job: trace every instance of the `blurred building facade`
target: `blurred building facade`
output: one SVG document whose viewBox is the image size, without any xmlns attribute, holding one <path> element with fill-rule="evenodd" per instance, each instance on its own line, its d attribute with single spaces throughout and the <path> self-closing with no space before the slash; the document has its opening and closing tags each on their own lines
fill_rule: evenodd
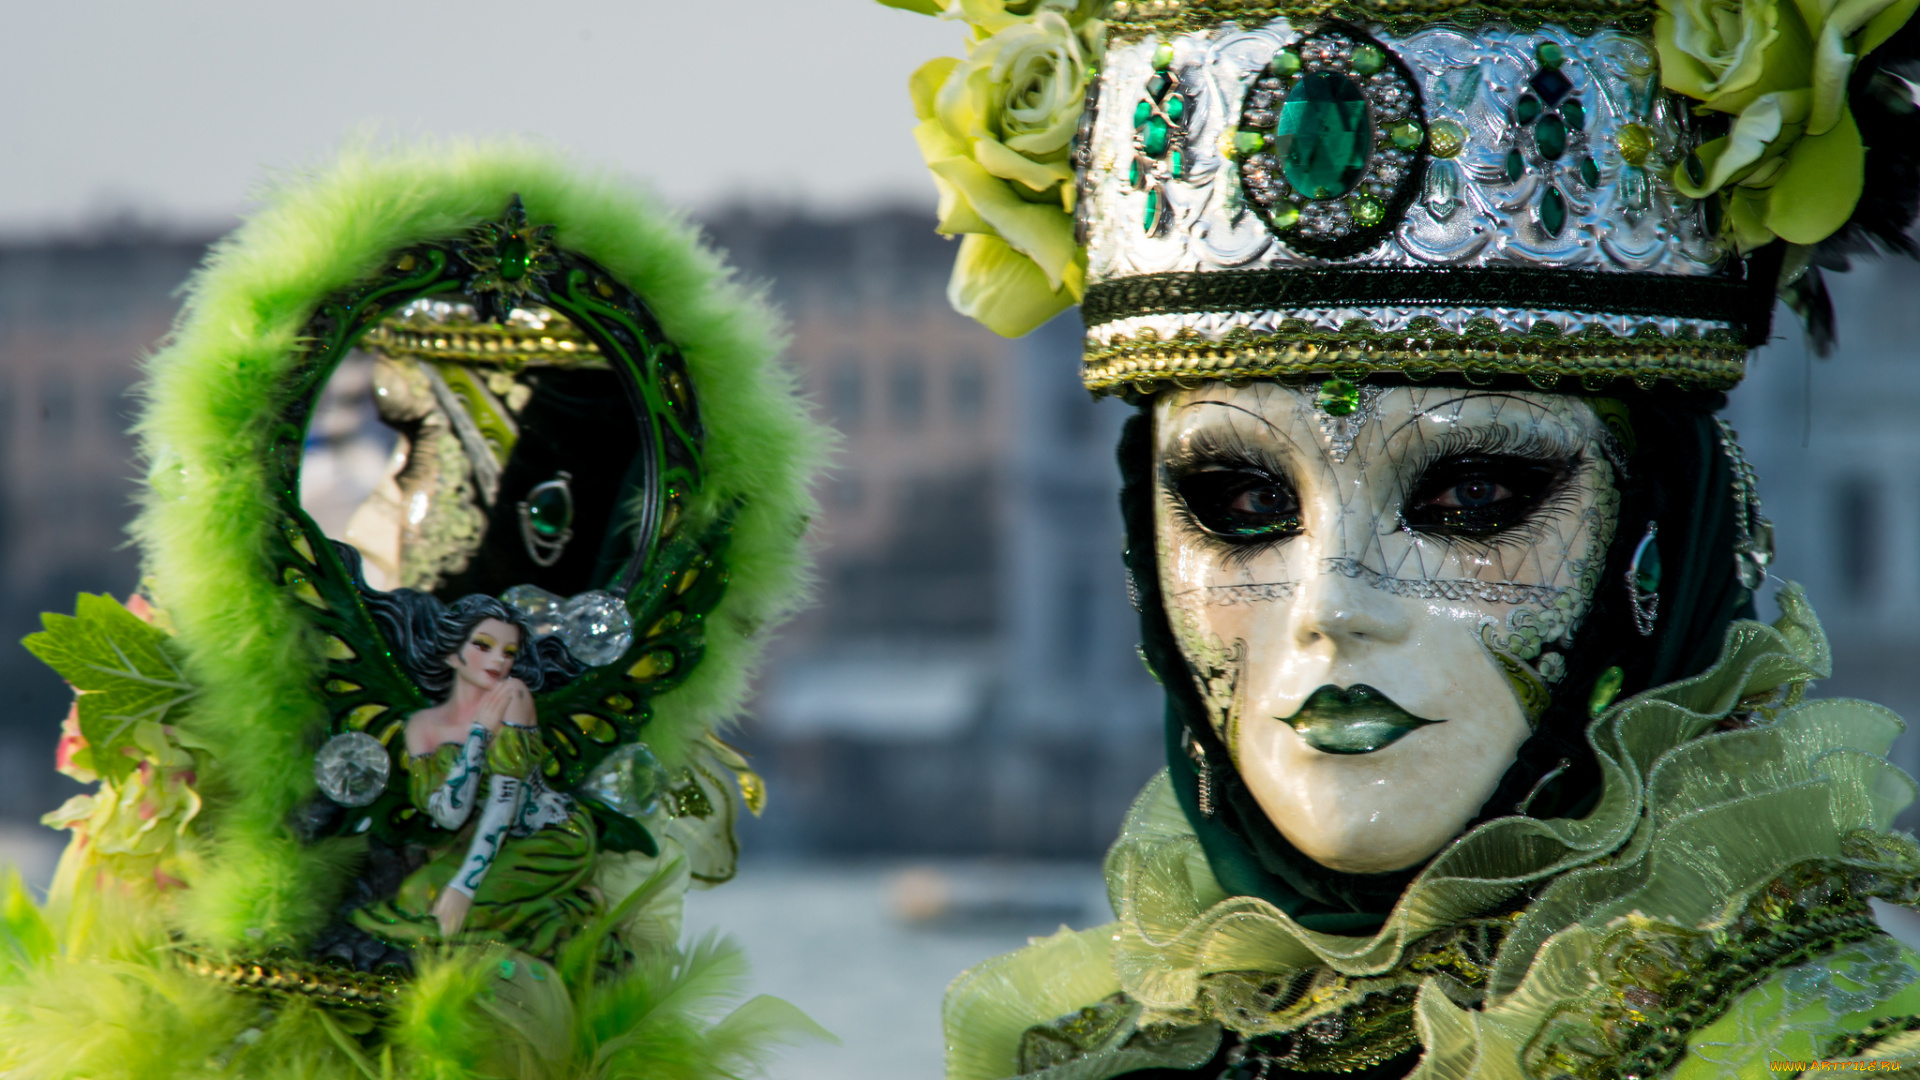
<svg viewBox="0 0 1920 1080">
<path fill-rule="evenodd" d="M 80 790 L 50 769 L 60 719 L 67 711 L 71 694 L 59 678 L 14 643 L 39 627 L 39 611 L 71 612 L 78 591 L 111 592 L 124 597 L 137 582 L 137 555 L 126 546 L 125 526 L 132 516 L 138 470 L 127 433 L 136 404 L 128 394 L 137 377 L 136 361 L 165 335 L 178 305 L 174 293 L 203 253 L 201 242 L 137 236 L 0 247 L 0 665 L 0 817 L 30 818 L 54 807 L 68 792 Z"/>
<path fill-rule="evenodd" d="M 750 850 L 822 855 L 916 853 L 1090 856 L 1110 842 L 1128 802 L 1161 762 L 1160 694 L 1135 657 L 1136 619 L 1126 600 L 1113 447 L 1129 407 L 1090 399 L 1077 381 L 1078 321 L 1071 313 L 1023 340 L 1007 342 L 950 311 L 943 292 L 954 251 L 919 213 L 886 210 L 840 221 L 742 211 L 712 215 L 708 229 L 748 279 L 762 283 L 791 318 L 790 359 L 821 414 L 844 433 L 837 466 L 821 489 L 819 602 L 778 638 L 741 741 L 770 781 L 770 813 L 743 829 Z M 1728 411 L 1756 465 L 1781 552 L 1776 572 L 1806 585 L 1833 638 L 1837 671 L 1823 691 L 1869 697 L 1917 719 L 1920 712 L 1920 488 L 1920 307 L 1920 266 L 1885 262 L 1833 279 L 1843 338 L 1835 359 L 1808 363 L 1788 314 Z M 124 539 L 140 472 L 126 434 L 138 359 L 164 337 L 201 243 L 131 237 L 0 247 L 0 639 L 13 641 L 37 628 L 38 611 L 69 611 L 75 591 L 129 592 L 139 569 Z M 75 789 L 48 768 L 67 689 L 22 649 L 0 644 L 0 818 L 33 819 Z M 1908 771 L 1920 771 L 1920 736 L 1895 751 Z"/>
</svg>

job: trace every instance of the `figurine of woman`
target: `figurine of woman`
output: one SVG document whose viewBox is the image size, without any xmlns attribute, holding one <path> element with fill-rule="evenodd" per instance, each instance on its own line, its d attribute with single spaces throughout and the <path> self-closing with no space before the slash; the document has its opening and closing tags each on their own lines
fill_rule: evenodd
<svg viewBox="0 0 1920 1080">
<path fill-rule="evenodd" d="M 369 606 L 420 687 L 441 701 L 408 717 L 405 730 L 411 802 L 452 838 L 406 880 L 392 899 L 356 911 L 355 922 L 370 933 L 401 944 L 469 936 L 503 940 L 532 955 L 545 955 L 600 907 L 588 888 L 596 857 L 592 821 L 569 797 L 544 786 L 541 769 L 547 753 L 536 721 L 532 692 L 564 684 L 581 670 L 556 638 L 533 638 L 522 613 L 491 596 L 468 595 L 448 607 L 426 593 L 365 593 Z"/>
</svg>

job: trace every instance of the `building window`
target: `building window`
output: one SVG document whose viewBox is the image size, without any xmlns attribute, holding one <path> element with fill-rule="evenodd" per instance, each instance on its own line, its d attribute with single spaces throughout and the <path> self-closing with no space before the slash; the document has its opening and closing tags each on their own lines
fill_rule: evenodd
<svg viewBox="0 0 1920 1080">
<path fill-rule="evenodd" d="M 952 413 L 956 423 L 966 426 L 972 426 L 978 423 L 984 412 L 985 398 L 985 383 L 980 362 L 976 359 L 968 357 L 958 361 L 952 371 Z"/>
<path fill-rule="evenodd" d="M 1844 595 L 1856 602 L 1866 601 L 1879 579 L 1881 561 L 1882 539 L 1881 507 L 1877 487 L 1863 477 L 1842 482 L 1836 489 L 1834 521 L 1836 530 L 1836 570 Z"/>
<path fill-rule="evenodd" d="M 830 376 L 828 390 L 828 405 L 835 425 L 844 431 L 856 430 L 861 422 L 863 407 L 863 379 L 858 363 L 847 359 Z"/>
<path fill-rule="evenodd" d="M 903 356 L 896 361 L 891 380 L 891 403 L 894 419 L 903 426 L 918 424 L 923 421 L 925 410 L 925 379 L 917 357 Z"/>
</svg>

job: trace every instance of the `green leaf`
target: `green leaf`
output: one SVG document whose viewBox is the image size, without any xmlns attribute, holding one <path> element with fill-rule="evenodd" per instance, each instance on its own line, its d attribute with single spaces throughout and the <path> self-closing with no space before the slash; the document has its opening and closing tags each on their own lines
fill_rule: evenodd
<svg viewBox="0 0 1920 1080">
<path fill-rule="evenodd" d="M 186 676 L 169 634 L 143 621 L 110 596 L 80 593 L 75 616 L 43 614 L 44 631 L 25 637 L 23 645 L 79 691 L 79 721 L 96 769 L 113 780 L 123 779 L 135 763 L 118 750 L 129 743 L 136 724 L 142 721 L 165 722 L 179 707 L 196 696 L 198 689 Z"/>
<path fill-rule="evenodd" d="M 11 976 L 24 972 L 51 956 L 56 948 L 52 931 L 39 907 L 29 893 L 17 869 L 6 867 L 0 874 L 0 984 L 11 980 Z"/>
<path fill-rule="evenodd" d="M 939 0 L 877 0 L 881 5 L 928 15 L 939 15 L 943 8 Z"/>
</svg>

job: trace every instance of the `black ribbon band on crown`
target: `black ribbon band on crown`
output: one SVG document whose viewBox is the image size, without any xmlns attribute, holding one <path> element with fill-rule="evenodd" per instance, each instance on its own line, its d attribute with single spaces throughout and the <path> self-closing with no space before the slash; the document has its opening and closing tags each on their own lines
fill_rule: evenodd
<svg viewBox="0 0 1920 1080">
<path fill-rule="evenodd" d="M 1147 274 L 1089 285 L 1082 304 L 1083 320 L 1089 328 L 1127 317 L 1191 313 L 1281 311 L 1312 308 L 1429 305 L 1531 309 L 1723 321 L 1731 324 L 1744 345 L 1764 344 L 1774 306 L 1770 275 L 1755 274 L 1747 279 L 1514 267 L 1437 269 L 1271 269 Z"/>
</svg>

